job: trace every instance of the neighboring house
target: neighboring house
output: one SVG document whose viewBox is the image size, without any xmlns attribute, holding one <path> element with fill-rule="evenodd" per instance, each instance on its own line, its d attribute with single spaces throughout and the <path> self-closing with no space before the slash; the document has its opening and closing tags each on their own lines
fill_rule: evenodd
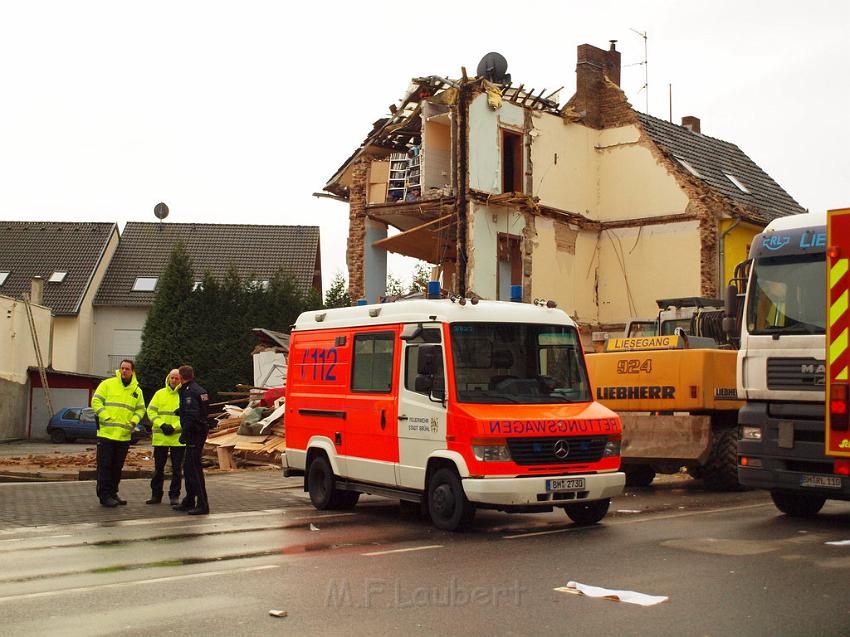
<svg viewBox="0 0 850 637">
<path fill-rule="evenodd" d="M 46 358 L 50 358 L 54 369 L 72 373 L 91 374 L 93 370 L 93 347 L 94 317 L 92 301 L 119 241 L 118 226 L 114 223 L 38 222 L 22 222 L 0 221 L 0 294 L 20 299 L 24 293 L 29 293 L 33 276 L 44 278 L 43 305 L 51 308 L 54 317 L 52 340 L 41 344 Z"/>
<path fill-rule="evenodd" d="M 635 111 L 620 88 L 620 55 L 612 43 L 608 51 L 585 44 L 578 47 L 577 92 L 562 108 L 557 94 L 513 86 L 497 77 L 452 80 L 433 76 L 414 79 L 399 106 L 390 106 L 391 116 L 377 121 L 362 145 L 340 167 L 323 189 L 349 203 L 348 271 L 350 296 L 375 301 L 385 292 L 387 251 L 418 258 L 438 266 L 443 288 L 458 294 L 507 299 L 512 285 L 522 285 L 523 300 L 552 299 L 579 321 L 585 334 L 594 329 L 620 329 L 631 316 L 654 316 L 658 297 L 720 296 L 737 262 L 746 258 L 749 242 L 771 219 L 805 210 L 737 146 L 702 134 L 698 118 L 685 117 L 681 126 Z"/>
<path fill-rule="evenodd" d="M 192 262 L 196 279 L 199 284 L 206 270 L 221 279 L 233 263 L 242 279 L 251 278 L 261 284 L 282 269 L 290 273 L 302 291 L 322 289 L 320 258 L 319 228 L 314 226 L 247 225 L 227 224 L 188 224 L 128 222 L 123 231 L 119 246 L 95 298 L 96 330 L 94 360 L 99 373 L 112 375 L 123 357 L 133 359 L 141 349 L 141 336 L 148 313 L 154 301 L 158 284 L 177 242 L 182 242 Z"/>
</svg>

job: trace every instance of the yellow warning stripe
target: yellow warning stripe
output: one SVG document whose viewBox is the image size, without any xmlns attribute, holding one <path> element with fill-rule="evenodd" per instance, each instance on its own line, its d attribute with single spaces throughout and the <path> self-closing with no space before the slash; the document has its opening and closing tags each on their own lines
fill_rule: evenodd
<svg viewBox="0 0 850 637">
<path fill-rule="evenodd" d="M 848 292 L 846 289 L 838 299 L 833 302 L 830 308 L 829 318 L 830 322 L 830 325 L 836 325 L 838 321 L 848 309 Z"/>
<path fill-rule="evenodd" d="M 830 288 L 834 287 L 845 273 L 848 271 L 848 265 L 849 259 L 838 259 L 832 267 L 830 271 Z"/>
<path fill-rule="evenodd" d="M 841 334 L 835 337 L 830 345 L 829 350 L 830 365 L 833 365 L 838 358 L 848 347 L 848 329 L 844 329 Z M 847 380 L 847 368 L 845 368 L 833 376 L 839 380 Z"/>
</svg>

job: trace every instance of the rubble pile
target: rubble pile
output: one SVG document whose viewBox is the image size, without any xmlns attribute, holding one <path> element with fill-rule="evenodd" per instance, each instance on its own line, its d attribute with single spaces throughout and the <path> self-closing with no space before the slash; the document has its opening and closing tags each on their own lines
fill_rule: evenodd
<svg viewBox="0 0 850 637">
<path fill-rule="evenodd" d="M 230 395 L 243 397 L 223 403 L 223 410 L 218 416 L 216 429 L 209 433 L 205 447 L 205 454 L 218 458 L 219 468 L 225 470 L 237 468 L 238 464 L 269 464 L 280 465 L 281 454 L 285 447 L 284 405 L 283 388 L 268 389 L 237 385 L 243 392 L 229 392 Z M 248 406 L 242 407 L 237 405 L 246 402 Z"/>
</svg>

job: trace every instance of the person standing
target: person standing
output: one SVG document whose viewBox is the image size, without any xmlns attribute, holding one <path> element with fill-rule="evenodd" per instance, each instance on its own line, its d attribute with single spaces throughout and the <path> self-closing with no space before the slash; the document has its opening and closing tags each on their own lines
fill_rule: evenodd
<svg viewBox="0 0 850 637">
<path fill-rule="evenodd" d="M 191 366 L 185 365 L 178 369 L 182 384 L 179 390 L 180 403 L 179 410 L 179 417 L 182 430 L 179 441 L 186 444 L 184 471 L 186 486 L 186 496 L 180 504 L 175 506 L 175 510 L 185 511 L 190 515 L 204 515 L 209 513 L 209 506 L 201 462 L 204 444 L 209 430 L 207 418 L 208 414 L 208 393 L 195 380 L 194 370 Z"/>
<path fill-rule="evenodd" d="M 136 378 L 134 361 L 127 359 L 123 359 L 114 377 L 104 380 L 97 387 L 91 401 L 91 406 L 95 412 L 98 423 L 97 428 L 97 469 L 96 473 L 97 485 L 97 495 L 101 504 L 106 507 L 113 507 L 128 503 L 118 495 L 118 489 L 126 456 L 128 452 L 132 433 L 145 414 L 145 404 L 143 394 Z"/>
<path fill-rule="evenodd" d="M 165 466 L 170 454 L 172 471 L 169 489 L 169 500 L 172 505 L 178 505 L 181 490 L 182 472 L 185 450 L 185 445 L 179 441 L 181 430 L 178 409 L 180 402 L 179 391 L 181 380 L 178 369 L 172 369 L 165 380 L 165 386 L 155 393 L 148 406 L 148 417 L 152 424 L 152 440 L 155 468 L 151 483 L 151 496 L 145 504 L 160 504 L 163 496 Z"/>
</svg>

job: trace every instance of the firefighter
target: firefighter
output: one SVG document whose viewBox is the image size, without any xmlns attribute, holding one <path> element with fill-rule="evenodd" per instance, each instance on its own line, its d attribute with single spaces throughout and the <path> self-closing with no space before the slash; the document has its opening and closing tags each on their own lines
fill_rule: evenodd
<svg viewBox="0 0 850 637">
<path fill-rule="evenodd" d="M 210 513 L 201 461 L 204 445 L 209 429 L 207 420 L 208 412 L 208 393 L 195 380 L 194 370 L 191 366 L 185 365 L 178 369 L 182 384 L 179 390 L 180 405 L 179 410 L 179 417 L 182 430 L 179 440 L 186 445 L 184 472 L 186 487 L 186 496 L 180 504 L 175 506 L 175 510 L 184 511 L 191 515 L 204 515 Z"/>
<path fill-rule="evenodd" d="M 118 488 L 132 433 L 145 414 L 145 404 L 142 392 L 136 379 L 134 362 L 128 359 L 123 359 L 114 377 L 104 380 L 98 386 L 91 400 L 91 406 L 95 412 L 97 420 L 97 495 L 102 505 L 109 508 L 128 503 L 118 495 Z"/>
<path fill-rule="evenodd" d="M 151 480 L 151 496 L 145 504 L 157 504 L 162 502 L 165 466 L 170 454 L 172 471 L 169 489 L 170 505 L 178 505 L 181 488 L 183 461 L 185 453 L 185 445 L 179 441 L 181 430 L 179 417 L 177 413 L 180 402 L 179 395 L 181 380 L 178 369 L 172 369 L 165 380 L 165 386 L 157 391 L 148 405 L 148 417 L 152 424 L 152 441 L 155 466 L 154 474 Z"/>
</svg>

